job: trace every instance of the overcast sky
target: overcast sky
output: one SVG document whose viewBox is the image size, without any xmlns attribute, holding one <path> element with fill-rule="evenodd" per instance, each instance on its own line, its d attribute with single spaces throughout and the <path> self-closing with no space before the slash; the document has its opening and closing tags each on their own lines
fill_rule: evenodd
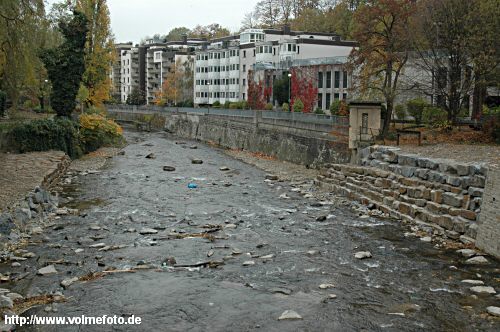
<svg viewBox="0 0 500 332">
<path fill-rule="evenodd" d="M 151 36 L 156 33 L 165 34 L 174 27 L 185 26 L 191 29 L 198 24 L 205 25 L 212 23 L 218 23 L 232 31 L 238 31 L 245 13 L 252 11 L 258 0 L 108 0 L 111 18 L 111 24 L 115 37 L 116 42 L 124 42 L 131 41 L 137 43 L 146 36 Z M 49 5 L 61 0 L 47 0 Z"/>
</svg>

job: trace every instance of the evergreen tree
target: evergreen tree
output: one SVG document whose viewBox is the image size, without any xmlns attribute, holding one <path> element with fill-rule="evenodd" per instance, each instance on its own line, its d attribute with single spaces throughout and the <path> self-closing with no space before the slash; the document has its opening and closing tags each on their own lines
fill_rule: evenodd
<svg viewBox="0 0 500 332">
<path fill-rule="evenodd" d="M 58 47 L 44 51 L 41 56 L 43 62 L 47 70 L 49 78 L 52 84 L 51 99 L 51 104 L 53 108 L 59 116 L 69 117 L 75 106 L 76 102 L 76 98 L 82 77 L 85 70 L 84 52 L 87 32 L 87 20 L 84 14 L 75 10 L 71 18 L 63 17 L 61 18 L 58 26 L 64 38 L 64 42 Z"/>
</svg>

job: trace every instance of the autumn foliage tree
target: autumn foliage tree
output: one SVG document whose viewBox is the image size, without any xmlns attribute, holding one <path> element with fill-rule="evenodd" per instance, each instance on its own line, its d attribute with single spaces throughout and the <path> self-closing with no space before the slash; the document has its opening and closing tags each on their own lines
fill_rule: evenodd
<svg viewBox="0 0 500 332">
<path fill-rule="evenodd" d="M 115 56 L 113 40 L 110 24 L 110 15 L 106 0 L 76 0 L 76 6 L 77 10 L 83 13 L 86 17 L 88 21 L 88 30 L 85 48 L 85 64 L 86 68 L 82 82 L 80 95 L 84 96 L 82 101 L 87 106 L 102 106 L 102 103 L 110 99 L 111 83 L 109 76 L 110 65 L 113 61 Z"/>
<path fill-rule="evenodd" d="M 384 120 L 382 133 L 385 135 L 388 131 L 401 73 L 408 60 L 410 48 L 408 25 L 415 6 L 414 1 L 410 0 L 373 0 L 360 7 L 354 15 L 356 26 L 353 33 L 354 39 L 359 42 L 359 47 L 353 50 L 350 56 L 350 67 L 354 70 L 356 81 L 360 85 L 356 87 L 361 93 L 369 98 L 383 98 L 386 104 L 387 109 Z"/>
<path fill-rule="evenodd" d="M 293 106 L 296 100 L 300 99 L 304 106 L 302 112 L 309 113 L 313 111 L 317 101 L 318 89 L 316 83 L 315 75 L 316 71 L 310 67 L 295 67 L 290 70 L 291 76 L 291 107 L 293 110 Z"/>
<path fill-rule="evenodd" d="M 273 88 L 271 86 L 267 87 L 262 79 L 256 80 L 254 76 L 254 72 L 249 70 L 248 75 L 248 97 L 247 101 L 250 109 L 261 110 L 265 109 L 267 103 L 269 102 L 273 92 Z"/>
<path fill-rule="evenodd" d="M 272 94 L 272 87 L 266 87 L 264 83 L 261 79 L 256 82 L 254 76 L 253 71 L 249 71 L 248 76 L 248 105 L 250 109 L 261 110 L 265 109 L 265 107 L 270 98 Z"/>
<path fill-rule="evenodd" d="M 181 103 L 187 103 L 192 101 L 193 97 L 193 63 L 194 59 L 192 57 L 188 57 L 183 61 L 179 60 L 171 66 L 168 73 L 163 81 L 161 90 L 156 93 L 155 98 L 155 104 L 160 106 L 167 105 L 177 105 Z"/>
</svg>

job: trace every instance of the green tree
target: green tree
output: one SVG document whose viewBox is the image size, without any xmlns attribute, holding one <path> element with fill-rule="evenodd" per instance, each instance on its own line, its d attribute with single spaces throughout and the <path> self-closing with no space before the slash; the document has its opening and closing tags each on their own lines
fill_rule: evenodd
<svg viewBox="0 0 500 332">
<path fill-rule="evenodd" d="M 407 110 L 410 115 L 414 117 L 416 124 L 420 124 L 422 121 L 423 114 L 426 107 L 429 106 L 426 101 L 421 98 L 416 98 L 418 99 L 409 100 L 407 103 Z"/>
<path fill-rule="evenodd" d="M 195 38 L 202 38 L 211 39 L 218 38 L 230 35 L 230 31 L 226 28 L 222 27 L 219 23 L 213 23 L 205 26 L 197 25 L 190 33 L 190 37 Z"/>
<path fill-rule="evenodd" d="M 146 100 L 145 93 L 134 87 L 131 92 L 127 97 L 126 104 L 131 105 L 142 105 L 146 104 Z"/>
<path fill-rule="evenodd" d="M 27 95 L 31 100 L 36 100 L 36 91 L 39 83 L 38 76 L 38 72 L 42 66 L 37 54 L 40 48 L 48 44 L 52 40 L 46 33 L 49 28 L 48 22 L 45 18 L 44 4 L 42 0 L 2 0 L 0 3 L 0 89 L 6 92 L 15 108 L 21 95 Z"/>
<path fill-rule="evenodd" d="M 189 35 L 191 31 L 188 28 L 184 27 L 176 27 L 169 31 L 169 32 L 166 36 L 167 41 L 181 41 L 184 35 Z"/>
<path fill-rule="evenodd" d="M 58 25 L 61 32 L 64 37 L 64 41 L 60 46 L 44 51 L 41 56 L 43 62 L 47 69 L 48 75 L 52 84 L 51 99 L 51 104 L 53 108 L 59 116 L 69 117 L 74 109 L 76 98 L 85 68 L 84 54 L 88 22 L 84 14 L 74 10 L 72 17 L 62 17 Z"/>
<path fill-rule="evenodd" d="M 279 105 L 289 102 L 290 94 L 290 80 L 287 75 L 286 72 L 281 79 L 276 79 L 273 83 L 273 99 L 278 102 Z"/>
<path fill-rule="evenodd" d="M 304 104 L 303 103 L 300 99 L 296 99 L 293 104 L 293 111 L 296 112 L 302 112 L 304 108 Z"/>
</svg>

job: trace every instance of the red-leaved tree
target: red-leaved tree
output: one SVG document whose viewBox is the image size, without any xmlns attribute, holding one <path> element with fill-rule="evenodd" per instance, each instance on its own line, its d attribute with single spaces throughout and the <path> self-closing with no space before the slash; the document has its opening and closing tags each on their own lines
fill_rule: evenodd
<svg viewBox="0 0 500 332">
<path fill-rule="evenodd" d="M 248 76 L 248 104 L 251 109 L 260 110 L 264 109 L 272 94 L 272 87 L 265 87 L 263 80 L 260 80 L 257 82 L 254 80 L 253 71 L 249 71 Z"/>
<path fill-rule="evenodd" d="M 315 83 L 315 70 L 311 67 L 296 67 L 291 69 L 291 102 L 290 109 L 293 109 L 293 104 L 296 99 L 300 99 L 304 105 L 303 113 L 308 113 L 312 112 L 316 104 L 317 100 L 318 89 Z"/>
</svg>

